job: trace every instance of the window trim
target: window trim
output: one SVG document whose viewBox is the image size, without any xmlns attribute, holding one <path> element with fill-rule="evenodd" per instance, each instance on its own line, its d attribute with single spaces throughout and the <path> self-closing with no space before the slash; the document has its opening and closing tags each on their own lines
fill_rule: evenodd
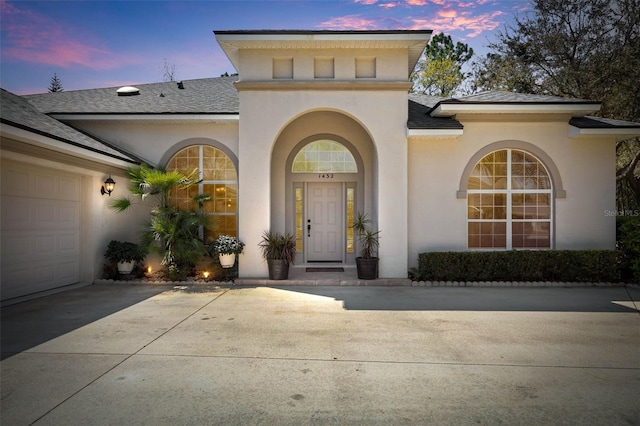
<svg viewBox="0 0 640 426">
<path fill-rule="evenodd" d="M 358 174 L 358 164 L 351 150 L 346 146 L 338 141 L 331 139 L 318 139 L 310 142 L 300 148 L 293 157 L 290 172 L 294 174 L 334 174 Z M 352 164 L 355 166 L 355 170 L 334 170 L 333 168 L 330 170 L 312 170 L 296 171 L 295 168 L 298 157 L 301 154 L 309 147 L 315 144 L 321 143 L 322 142 L 328 142 L 340 146 L 343 150 L 334 152 L 344 152 L 350 156 L 349 162 L 345 161 L 342 162 Z M 324 163 L 333 165 L 333 160 L 329 160 L 329 162 L 324 162 L 320 159 L 315 162 L 318 164 Z M 332 153 L 335 151 L 329 151 Z"/>
<path fill-rule="evenodd" d="M 208 212 L 207 215 L 212 217 L 219 216 L 235 216 L 236 228 L 236 235 L 239 235 L 239 218 L 240 214 L 239 207 L 239 173 L 237 157 L 228 148 L 219 142 L 203 138 L 190 138 L 182 141 L 174 145 L 171 150 L 166 151 L 162 159 L 161 165 L 165 170 L 170 162 L 177 154 L 185 149 L 192 147 L 197 146 L 199 150 L 198 167 L 199 179 L 201 180 L 198 184 L 198 194 L 204 194 L 204 185 L 215 185 L 219 184 L 226 185 L 236 185 L 236 209 L 235 213 L 226 212 L 222 213 Z M 235 169 L 236 175 L 236 180 L 203 180 L 203 165 L 204 157 L 203 153 L 204 147 L 210 147 L 222 152 L 232 163 Z"/>
<path fill-rule="evenodd" d="M 520 148 L 515 148 L 507 147 L 483 153 L 481 157 L 477 159 L 471 168 L 467 178 L 467 187 L 472 172 L 480 161 L 488 155 L 498 151 L 507 151 L 507 187 L 504 189 L 465 189 L 465 198 L 466 234 L 467 249 L 473 251 L 490 251 L 513 250 L 513 223 L 524 223 L 537 222 L 549 224 L 549 247 L 534 248 L 520 247 L 515 248 L 515 250 L 552 250 L 555 246 L 555 210 L 554 181 L 548 166 L 544 161 L 531 152 Z M 512 177 L 511 173 L 512 167 L 512 151 L 521 151 L 534 157 L 544 168 L 551 181 L 551 189 L 512 189 Z M 469 201 L 468 196 L 473 194 L 504 194 L 506 206 L 505 219 L 495 219 L 491 220 L 473 219 L 469 218 Z M 550 196 L 549 205 L 549 219 L 513 219 L 513 205 L 512 196 L 515 194 L 547 194 Z M 494 222 L 505 223 L 506 235 L 505 247 L 469 247 L 469 223 L 489 223 Z"/>
<path fill-rule="evenodd" d="M 459 184 L 459 188 L 456 193 L 457 199 L 467 199 L 468 182 L 472 172 L 477 163 L 484 157 L 492 152 L 507 149 L 513 149 L 525 151 L 536 157 L 546 168 L 551 180 L 552 190 L 552 199 L 557 199 L 566 198 L 566 190 L 564 189 L 560 173 L 557 167 L 549 155 L 535 145 L 527 142 L 514 140 L 505 140 L 492 143 L 482 148 L 473 155 L 467 164 L 461 176 Z"/>
</svg>

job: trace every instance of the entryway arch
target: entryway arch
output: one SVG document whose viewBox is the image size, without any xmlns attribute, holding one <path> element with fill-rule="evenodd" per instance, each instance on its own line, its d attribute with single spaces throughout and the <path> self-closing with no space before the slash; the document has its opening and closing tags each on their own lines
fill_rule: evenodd
<svg viewBox="0 0 640 426">
<path fill-rule="evenodd" d="M 354 213 L 360 211 L 374 212 L 376 169 L 376 152 L 373 141 L 366 129 L 352 117 L 338 111 L 313 111 L 299 116 L 287 124 L 280 133 L 274 145 L 271 166 L 271 212 L 272 224 L 296 235 L 298 247 L 297 263 L 312 263 L 316 262 L 354 264 L 357 251 L 356 242 L 349 226 Z M 310 158 L 314 156 L 310 149 L 317 151 L 316 158 L 324 158 L 323 164 L 307 162 L 303 171 L 299 162 L 294 170 L 296 156 L 306 155 Z"/>
</svg>

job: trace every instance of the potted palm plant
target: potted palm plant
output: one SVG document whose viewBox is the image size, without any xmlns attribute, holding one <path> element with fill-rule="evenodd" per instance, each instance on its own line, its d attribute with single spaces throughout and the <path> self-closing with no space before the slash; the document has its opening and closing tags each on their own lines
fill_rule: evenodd
<svg viewBox="0 0 640 426">
<path fill-rule="evenodd" d="M 268 230 L 263 233 L 261 242 L 259 243 L 264 259 L 268 262 L 269 275 L 269 279 L 274 280 L 284 280 L 288 279 L 289 265 L 294 264 L 296 252 L 296 241 L 295 236 L 289 233 L 283 234 Z"/>
<path fill-rule="evenodd" d="M 236 238 L 228 235 L 220 235 L 210 246 L 209 250 L 212 255 L 217 253 L 220 263 L 223 268 L 230 268 L 234 266 L 236 255 L 242 253 L 245 244 Z"/>
<path fill-rule="evenodd" d="M 176 190 L 188 190 L 192 186 L 199 183 L 197 169 L 185 174 L 179 171 L 168 171 L 143 164 L 129 168 L 130 182 L 129 191 L 140 199 L 140 201 L 155 197 L 157 205 L 150 211 L 150 218 L 142 238 L 142 245 L 150 250 L 156 251 L 161 255 L 166 274 L 169 278 L 182 279 L 193 272 L 197 263 L 208 252 L 201 236 L 201 230 L 207 226 L 208 218 L 200 208 L 189 210 L 178 209 L 170 204 L 170 194 Z M 135 202 L 127 197 L 121 197 L 112 201 L 110 207 L 118 211 L 127 211 Z M 194 196 L 194 202 L 200 206 L 210 197 L 206 195 Z"/>
<path fill-rule="evenodd" d="M 145 250 L 137 244 L 130 242 L 125 242 L 114 240 L 112 240 L 108 245 L 104 256 L 113 264 L 117 264 L 118 271 L 122 274 L 130 274 L 135 266 L 136 262 L 141 262 L 146 257 L 146 250 Z"/>
<path fill-rule="evenodd" d="M 381 231 L 374 231 L 369 227 L 370 221 L 365 213 L 359 212 L 354 219 L 352 227 L 357 234 L 360 247 L 360 256 L 356 258 L 356 262 L 358 279 L 376 279 L 378 275 L 378 267 L 379 259 L 377 255 L 379 244 L 379 235 Z"/>
</svg>

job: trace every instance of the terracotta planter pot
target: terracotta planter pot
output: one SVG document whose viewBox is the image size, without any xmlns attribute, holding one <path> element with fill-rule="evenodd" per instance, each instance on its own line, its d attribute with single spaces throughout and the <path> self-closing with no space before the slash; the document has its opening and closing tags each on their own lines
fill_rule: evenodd
<svg viewBox="0 0 640 426">
<path fill-rule="evenodd" d="M 229 268 L 233 267 L 235 262 L 236 254 L 232 253 L 234 254 L 219 254 L 219 259 L 220 263 L 223 268 Z"/>
</svg>

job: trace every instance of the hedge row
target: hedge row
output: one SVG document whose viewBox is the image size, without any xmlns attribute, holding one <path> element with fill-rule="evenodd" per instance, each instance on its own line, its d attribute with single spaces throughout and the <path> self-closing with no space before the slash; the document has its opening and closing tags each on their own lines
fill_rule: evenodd
<svg viewBox="0 0 640 426">
<path fill-rule="evenodd" d="M 620 254 L 620 263 L 622 280 L 631 282 L 640 283 L 640 218 L 636 211 L 636 216 L 625 216 L 617 217 L 617 248 Z"/>
<path fill-rule="evenodd" d="M 434 252 L 419 254 L 419 267 L 411 270 L 410 275 L 412 279 L 420 281 L 548 281 L 571 282 L 627 282 L 640 283 L 640 215 L 618 216 L 616 232 L 617 250 L 571 250 L 471 252 Z"/>
<path fill-rule="evenodd" d="M 419 268 L 412 270 L 412 279 L 419 281 L 546 281 L 569 282 L 617 282 L 621 281 L 620 266 L 620 255 L 618 251 L 608 250 L 587 250 L 583 251 L 555 250 L 546 251 L 505 251 L 483 252 L 433 252 L 419 254 Z"/>
</svg>

